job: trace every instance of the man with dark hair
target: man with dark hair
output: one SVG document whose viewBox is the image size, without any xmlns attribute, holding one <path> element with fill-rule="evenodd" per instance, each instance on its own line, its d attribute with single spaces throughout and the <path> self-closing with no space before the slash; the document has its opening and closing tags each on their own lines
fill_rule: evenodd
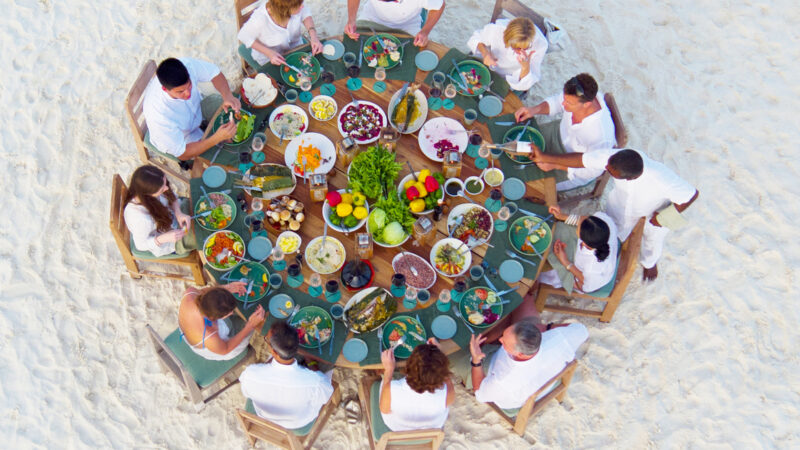
<svg viewBox="0 0 800 450">
<path fill-rule="evenodd" d="M 536 106 L 519 108 L 515 113 L 516 121 L 521 122 L 536 115 L 552 115 L 562 114 L 561 120 L 543 124 L 540 129 L 545 141 L 545 152 L 551 154 L 576 153 L 584 153 L 600 149 L 613 148 L 616 144 L 614 124 L 609 110 L 594 78 L 590 74 L 582 73 L 566 81 L 561 93 L 552 96 Z M 571 168 L 555 165 L 548 169 L 567 170 L 566 179 L 557 182 L 557 190 L 566 190 L 586 185 L 603 172 L 587 168 Z"/>
<path fill-rule="evenodd" d="M 233 96 L 227 81 L 216 65 L 204 61 L 187 58 L 168 58 L 160 63 L 156 71 L 156 77 L 151 80 L 144 93 L 143 109 L 148 129 L 146 143 L 163 153 L 171 155 L 183 161 L 189 160 L 218 144 L 235 137 L 236 127 L 232 121 L 221 127 L 212 135 L 203 140 L 203 131 L 200 127 L 203 120 L 208 120 L 220 105 L 239 111 L 241 102 Z M 203 98 L 197 86 L 202 82 L 211 82 L 223 99 L 215 95 Z"/>
<path fill-rule="evenodd" d="M 555 165 L 577 168 L 588 168 L 596 170 L 607 170 L 614 179 L 613 186 L 608 198 L 605 211 L 614 221 L 617 226 L 619 239 L 624 242 L 642 216 L 650 219 L 645 226 L 639 258 L 643 268 L 643 279 L 647 281 L 655 279 L 658 275 L 657 264 L 662 252 L 665 239 L 671 228 L 677 228 L 683 225 L 684 219 L 679 215 L 699 197 L 699 191 L 663 164 L 649 159 L 641 152 L 629 149 L 608 149 L 579 154 L 552 155 L 534 149 L 533 159 L 544 171 Z"/>
<path fill-rule="evenodd" d="M 332 370 L 327 373 L 316 372 L 300 366 L 295 359 L 299 345 L 298 332 L 282 320 L 274 323 L 264 340 L 270 345 L 272 359 L 264 364 L 254 364 L 247 367 L 239 378 L 243 395 L 251 400 L 256 414 L 288 429 L 297 430 L 311 425 L 316 419 L 322 406 L 327 402 L 334 390 L 331 381 Z"/>
</svg>

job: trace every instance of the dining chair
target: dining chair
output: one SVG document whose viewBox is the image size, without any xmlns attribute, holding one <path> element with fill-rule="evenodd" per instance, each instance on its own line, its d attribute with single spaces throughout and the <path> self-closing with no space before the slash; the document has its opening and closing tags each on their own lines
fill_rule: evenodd
<svg viewBox="0 0 800 450">
<path fill-rule="evenodd" d="M 314 442 L 331 415 L 338 406 L 341 399 L 341 393 L 338 383 L 332 382 L 334 389 L 333 393 L 328 401 L 321 409 L 317 418 L 309 425 L 299 429 L 288 429 L 257 415 L 250 399 L 246 402 L 245 409 L 237 409 L 236 414 L 252 447 L 255 447 L 257 441 L 261 440 L 285 449 L 297 450 L 311 448 Z"/>
<path fill-rule="evenodd" d="M 383 421 L 379 409 L 380 379 L 373 376 L 366 376 L 359 382 L 358 389 L 359 403 L 367 418 L 365 424 L 371 450 L 397 449 L 410 450 L 408 449 L 420 450 L 424 449 L 435 450 L 440 447 L 444 439 L 444 433 L 442 429 L 426 429 L 396 432 L 390 430 Z"/>
<path fill-rule="evenodd" d="M 550 311 L 598 318 L 602 322 L 610 322 L 631 280 L 636 269 L 646 217 L 642 217 L 621 247 L 619 261 L 614 279 L 603 288 L 591 293 L 582 293 L 575 291 L 568 293 L 562 288 L 558 288 L 540 283 L 535 302 L 536 309 L 540 312 L 545 311 Z M 586 299 L 605 303 L 602 310 L 585 309 L 558 304 L 549 304 L 545 302 L 549 295 L 553 295 L 575 299 Z"/>
<path fill-rule="evenodd" d="M 128 189 L 124 182 L 119 174 L 115 174 L 113 178 L 109 225 L 126 267 L 131 277 L 137 280 L 144 276 L 167 278 L 183 280 L 201 286 L 206 284 L 206 279 L 203 270 L 203 264 L 196 250 L 183 255 L 173 254 L 156 257 L 150 252 L 137 250 L 132 242 L 124 217 L 125 199 Z M 187 267 L 191 270 L 191 277 L 178 273 L 163 273 L 140 269 L 137 261 Z"/>
<path fill-rule="evenodd" d="M 143 113 L 144 93 L 149 83 L 155 75 L 157 66 L 154 60 L 148 60 L 143 67 L 126 97 L 125 104 L 126 113 L 134 138 L 139 155 L 142 162 L 155 165 L 177 179 L 187 184 L 189 183 L 189 178 L 181 172 L 170 167 L 170 162 L 177 164 L 181 162 L 177 157 L 160 151 L 150 142 L 147 124 Z"/>
<path fill-rule="evenodd" d="M 625 148 L 627 143 L 627 132 L 616 102 L 612 93 L 605 93 L 604 100 L 609 110 L 615 129 L 615 138 L 617 143 L 614 148 Z M 586 193 L 565 198 L 559 203 L 562 205 L 574 204 L 580 201 L 599 198 L 603 193 L 607 184 L 610 179 L 610 174 L 605 170 L 594 182 L 594 186 L 592 190 Z"/>
<path fill-rule="evenodd" d="M 237 24 L 237 34 L 250 17 L 255 9 L 261 5 L 260 0 L 234 0 Z M 252 58 L 250 49 L 240 42 L 238 49 L 238 53 L 240 57 L 241 68 L 244 76 L 247 77 L 254 75 L 258 72 L 261 66 Z"/>
<path fill-rule="evenodd" d="M 198 410 L 229 388 L 238 383 L 239 368 L 243 370 L 245 365 L 253 359 L 255 353 L 252 347 L 248 346 L 246 350 L 231 360 L 219 361 L 206 359 L 195 353 L 183 339 L 179 327 L 163 339 L 148 323 L 146 327 L 160 362 L 164 367 L 175 375 L 188 392 L 190 398 Z M 210 395 L 205 394 L 210 391 Z"/>
<path fill-rule="evenodd" d="M 522 407 L 514 409 L 503 409 L 493 403 L 489 403 L 489 406 L 499 414 L 502 418 L 508 422 L 516 433 L 521 436 L 524 434 L 528 421 L 537 414 L 550 402 L 555 399 L 562 402 L 566 395 L 577 365 L 577 361 L 572 359 L 558 374 L 553 377 L 526 400 Z"/>
<path fill-rule="evenodd" d="M 495 23 L 496 20 L 502 16 L 504 12 L 508 13 L 511 17 L 526 17 L 532 20 L 532 21 L 541 32 L 546 35 L 545 18 L 541 15 L 517 0 L 496 0 L 491 18 L 489 23 Z"/>
</svg>

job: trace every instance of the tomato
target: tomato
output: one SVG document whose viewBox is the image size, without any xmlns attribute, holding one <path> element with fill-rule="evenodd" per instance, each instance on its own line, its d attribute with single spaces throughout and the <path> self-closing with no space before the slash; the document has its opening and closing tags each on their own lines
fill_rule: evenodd
<svg viewBox="0 0 800 450">
<path fill-rule="evenodd" d="M 484 289 L 476 289 L 475 293 L 477 297 L 481 300 L 486 300 L 488 297 L 488 292 Z"/>
</svg>

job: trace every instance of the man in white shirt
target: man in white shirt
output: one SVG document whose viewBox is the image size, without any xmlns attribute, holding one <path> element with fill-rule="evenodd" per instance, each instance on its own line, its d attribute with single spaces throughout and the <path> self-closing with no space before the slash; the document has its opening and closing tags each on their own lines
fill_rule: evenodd
<svg viewBox="0 0 800 450">
<path fill-rule="evenodd" d="M 471 379 L 476 398 L 480 402 L 491 402 L 503 409 L 511 409 L 520 408 L 530 396 L 543 386 L 575 358 L 575 352 L 588 337 L 588 331 L 585 326 L 579 323 L 544 326 L 535 315 L 520 320 L 505 329 L 499 340 L 501 344 L 492 357 L 488 369 L 484 374 L 483 361 L 487 356 L 481 348 L 487 337 L 480 335 L 472 335 L 470 342 Z"/>
<path fill-rule="evenodd" d="M 633 150 L 606 149 L 580 154 L 554 155 L 540 152 L 534 148 L 533 160 L 544 170 L 552 165 L 600 170 L 607 170 L 613 179 L 613 186 L 606 205 L 606 213 L 616 222 L 619 240 L 625 240 L 641 217 L 650 217 L 645 226 L 639 259 L 643 267 L 643 279 L 647 281 L 655 279 L 658 275 L 657 262 L 661 255 L 664 241 L 670 230 L 659 222 L 659 212 L 674 207 L 678 214 L 689 207 L 699 196 L 699 191 L 664 165 L 648 158 L 640 152 Z"/>
<path fill-rule="evenodd" d="M 543 124 L 540 131 L 545 139 L 545 152 L 561 154 L 566 153 L 584 153 L 600 149 L 612 148 L 616 145 L 615 128 L 611 115 L 595 80 L 590 74 L 582 73 L 570 79 L 564 84 L 562 93 L 551 96 L 536 106 L 519 108 L 514 114 L 518 123 L 537 115 L 555 116 L 562 113 L 561 121 Z M 557 182 L 557 190 L 561 191 L 583 186 L 602 174 L 603 169 L 578 168 L 554 166 L 549 169 L 567 170 L 567 180 Z"/>
<path fill-rule="evenodd" d="M 248 366 L 239 378 L 243 395 L 252 400 L 257 415 L 289 429 L 301 429 L 316 419 L 322 406 L 329 400 L 334 390 L 330 378 L 332 371 L 327 374 L 312 371 L 306 368 L 299 366 L 295 358 L 299 345 L 299 341 L 296 331 L 284 321 L 278 321 L 273 324 L 265 339 L 270 344 L 272 360 L 264 364 L 256 364 Z"/>
<path fill-rule="evenodd" d="M 198 87 L 198 83 L 211 82 L 222 97 L 223 108 L 232 108 L 238 112 L 241 106 L 240 101 L 232 95 L 228 82 L 216 65 L 200 60 L 188 58 L 167 58 L 158 65 L 155 78 L 150 81 L 144 93 L 143 109 L 149 133 L 150 142 L 160 151 L 174 156 L 183 161 L 191 160 L 217 144 L 230 140 L 235 136 L 236 126 L 234 122 L 223 125 L 212 135 L 203 140 L 204 132 L 200 127 L 204 118 L 201 103 L 203 99 Z"/>
<path fill-rule="evenodd" d="M 389 29 L 398 29 L 415 36 L 414 45 L 420 47 L 426 46 L 429 40 L 429 34 L 440 18 L 444 10 L 445 0 L 366 0 L 366 3 L 358 19 L 368 21 L 384 26 Z M 348 0 L 348 20 L 344 32 L 352 39 L 358 39 L 360 35 L 356 30 L 356 17 L 361 0 Z M 421 13 L 427 9 L 427 16 L 423 25 Z"/>
</svg>

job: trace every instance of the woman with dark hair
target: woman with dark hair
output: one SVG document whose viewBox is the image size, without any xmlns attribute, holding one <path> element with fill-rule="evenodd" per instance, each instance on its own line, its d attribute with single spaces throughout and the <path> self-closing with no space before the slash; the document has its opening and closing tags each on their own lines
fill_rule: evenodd
<svg viewBox="0 0 800 450">
<path fill-rule="evenodd" d="M 125 199 L 124 218 L 128 229 L 131 234 L 135 248 L 140 251 L 148 251 L 157 257 L 173 253 L 184 254 L 196 248 L 193 233 L 189 233 L 192 218 L 180 210 L 180 202 L 171 189 L 165 173 L 155 166 L 145 165 L 135 170 L 131 177 L 127 194 Z"/>
<path fill-rule="evenodd" d="M 233 334 L 234 326 L 231 317 L 237 305 L 235 297 L 231 293 L 245 294 L 247 285 L 241 281 L 222 286 L 209 287 L 201 290 L 194 288 L 188 288 L 182 297 L 179 309 L 179 324 L 184 342 L 196 353 L 204 358 L 211 360 L 228 360 L 234 358 L 246 350 L 252 333 L 264 323 L 266 312 L 260 304 L 239 332 Z"/>
<path fill-rule="evenodd" d="M 617 228 L 612 219 L 606 214 L 602 212 L 597 212 L 590 216 L 569 215 L 563 214 L 558 206 L 551 206 L 550 211 L 556 219 L 575 226 L 578 239 L 572 263 L 566 252 L 567 244 L 560 240 L 556 240 L 553 247 L 553 252 L 560 262 L 575 278 L 575 287 L 584 292 L 593 292 L 608 284 L 613 278 L 616 270 L 619 242 L 617 238 Z M 540 274 L 540 282 L 558 287 L 563 286 L 555 269 Z"/>
<path fill-rule="evenodd" d="M 415 347 L 407 362 L 405 379 L 392 380 L 395 367 L 394 349 L 387 349 L 381 355 L 384 371 L 380 392 L 379 407 L 384 423 L 393 431 L 401 431 L 443 427 L 448 415 L 449 409 L 455 398 L 454 386 L 450 377 L 449 362 L 447 357 L 440 349 L 437 340 L 432 338 L 426 343 Z"/>
<path fill-rule="evenodd" d="M 265 4 L 255 9 L 251 16 L 238 33 L 238 39 L 247 47 L 251 49 L 253 59 L 259 64 L 263 65 L 269 63 L 276 65 L 285 63 L 283 54 L 287 51 L 302 44 L 303 26 L 307 29 L 309 34 L 312 54 L 317 54 L 322 51 L 323 46 L 318 37 L 310 10 L 303 0 L 268 0 Z"/>
</svg>

